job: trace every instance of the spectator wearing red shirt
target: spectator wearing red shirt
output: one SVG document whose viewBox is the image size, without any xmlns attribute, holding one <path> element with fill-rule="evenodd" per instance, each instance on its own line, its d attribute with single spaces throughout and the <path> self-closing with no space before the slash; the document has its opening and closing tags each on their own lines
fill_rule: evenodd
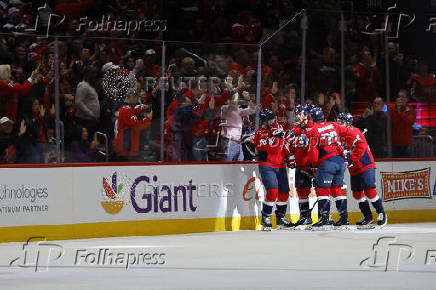
<svg viewBox="0 0 436 290">
<path fill-rule="evenodd" d="M 234 41 L 236 42 L 255 43 L 259 42 L 262 35 L 262 28 L 258 19 L 254 18 L 249 10 L 245 10 L 239 13 L 237 22 L 232 25 L 232 36 Z"/>
<path fill-rule="evenodd" d="M 54 11 L 56 13 L 60 15 L 64 15 L 66 17 L 65 21 L 67 24 L 70 20 L 74 19 L 78 19 L 82 17 L 87 15 L 87 11 L 97 4 L 98 4 L 103 1 L 93 0 L 86 0 L 78 1 L 72 0 L 69 0 L 65 1 L 59 1 L 60 3 L 55 6 Z"/>
<path fill-rule="evenodd" d="M 193 117 L 192 129 L 193 135 L 192 155 L 194 161 L 208 161 L 208 147 L 207 149 L 208 141 L 209 127 L 209 123 L 213 118 L 215 114 L 215 97 L 210 95 L 202 94 L 198 101 L 200 107 L 198 111 L 194 111 L 192 115 Z"/>
<path fill-rule="evenodd" d="M 359 64 L 353 66 L 353 78 L 356 80 L 357 84 L 356 102 L 360 102 L 362 106 L 368 105 L 377 95 L 377 89 L 381 81 L 381 76 L 378 68 L 376 63 L 376 59 L 368 48 L 364 48 L 361 54 L 361 58 Z"/>
<path fill-rule="evenodd" d="M 145 53 L 144 62 L 144 68 L 143 66 L 145 76 L 149 77 L 153 77 L 156 78 L 160 76 L 161 72 L 160 66 L 156 63 L 156 54 L 155 50 L 151 49 L 147 49 Z"/>
<path fill-rule="evenodd" d="M 390 105 L 391 123 L 392 152 L 393 157 L 410 157 L 410 146 L 412 145 L 413 137 L 413 125 L 416 119 L 416 113 L 413 107 L 408 106 L 408 91 L 402 88 L 398 93 L 395 103 Z"/>
<path fill-rule="evenodd" d="M 13 121 L 17 120 L 17 115 L 18 101 L 19 97 L 30 94 L 32 90 L 32 86 L 39 81 L 41 77 L 38 70 L 34 70 L 29 78 L 22 84 L 17 84 L 12 81 L 11 71 L 11 67 L 8 65 L 0 65 L 0 113 L 1 113 Z"/>
<path fill-rule="evenodd" d="M 250 61 L 250 57 L 247 51 L 243 49 L 236 51 L 233 55 L 232 60 L 233 60 L 231 64 L 227 67 L 227 72 L 230 72 L 234 70 L 238 71 L 241 74 L 245 74 L 247 71 L 247 67 Z"/>
<path fill-rule="evenodd" d="M 121 41 L 113 39 L 108 44 L 105 48 L 107 54 L 107 58 L 115 63 L 120 64 L 118 63 L 122 60 L 122 56 L 124 56 L 124 47 Z M 111 37 L 115 38 L 120 37 L 119 32 L 115 31 L 111 33 Z"/>
<path fill-rule="evenodd" d="M 278 83 L 274 81 L 271 91 L 272 92 L 265 95 L 262 101 L 262 108 L 265 108 L 271 110 L 276 114 L 278 123 L 282 126 L 285 131 L 289 129 L 290 127 L 289 123 L 291 111 L 293 110 L 294 103 L 295 101 L 295 97 L 292 92 L 292 88 L 289 89 L 289 93 L 286 97 L 282 94 L 277 95 L 278 89 Z M 295 93 L 295 87 L 294 90 Z"/>
<path fill-rule="evenodd" d="M 118 110 L 115 114 L 114 143 L 114 150 L 118 159 L 122 161 L 138 161 L 140 138 L 141 132 L 151 126 L 152 112 L 153 111 L 147 112 L 148 107 L 143 105 L 139 105 L 139 96 L 131 92 L 125 101 L 125 105 Z M 141 120 L 141 114 L 146 112 L 146 118 Z"/>
<path fill-rule="evenodd" d="M 323 109 L 324 114 L 327 121 L 334 121 L 336 117 L 339 113 L 344 111 L 342 107 L 341 100 L 341 95 L 338 93 L 332 93 L 328 95 L 327 96 L 322 93 L 319 93 L 318 98 L 318 102 L 319 106 Z"/>
<path fill-rule="evenodd" d="M 408 83 L 410 87 L 411 96 L 414 100 L 418 101 L 427 102 L 433 102 L 436 98 L 436 78 L 434 74 L 428 72 L 428 64 L 422 60 L 418 62 L 417 72 L 411 75 Z"/>
</svg>

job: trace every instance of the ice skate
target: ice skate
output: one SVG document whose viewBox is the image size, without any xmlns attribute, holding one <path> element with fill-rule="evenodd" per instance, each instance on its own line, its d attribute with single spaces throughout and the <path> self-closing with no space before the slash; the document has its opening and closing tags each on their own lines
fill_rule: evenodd
<svg viewBox="0 0 436 290">
<path fill-rule="evenodd" d="M 271 221 L 271 219 L 269 215 L 266 215 L 262 214 L 262 218 L 261 223 L 262 227 L 262 231 L 271 231 L 272 226 Z"/>
<path fill-rule="evenodd" d="M 311 230 L 312 228 L 312 219 L 310 215 L 310 214 L 308 215 L 300 215 L 300 217 L 299 219 L 295 225 L 295 229 L 300 230 Z"/>
<path fill-rule="evenodd" d="M 372 218 L 373 217 L 367 216 L 369 217 L 363 216 L 360 221 L 359 221 L 356 223 L 357 229 L 374 229 L 375 227 L 374 222 Z"/>
<path fill-rule="evenodd" d="M 329 216 L 327 215 L 321 215 L 318 222 L 312 225 L 312 230 L 317 231 L 325 231 L 330 230 L 332 229 L 332 225 L 330 221 L 329 220 Z"/>
<path fill-rule="evenodd" d="M 345 229 L 349 229 L 349 223 L 347 215 L 341 215 L 338 221 L 334 223 L 334 229 L 337 230 Z"/>
<path fill-rule="evenodd" d="M 294 224 L 290 221 L 284 216 L 276 212 L 277 230 L 289 230 L 294 228 Z"/>
<path fill-rule="evenodd" d="M 387 218 L 386 213 L 382 212 L 383 213 L 379 213 L 378 216 L 377 220 L 377 224 L 379 227 L 380 228 L 384 227 L 387 223 Z"/>
</svg>

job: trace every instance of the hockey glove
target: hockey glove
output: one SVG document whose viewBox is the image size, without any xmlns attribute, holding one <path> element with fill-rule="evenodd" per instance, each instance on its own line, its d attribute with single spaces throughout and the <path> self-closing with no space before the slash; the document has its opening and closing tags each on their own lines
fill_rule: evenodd
<svg viewBox="0 0 436 290">
<path fill-rule="evenodd" d="M 275 123 L 271 128 L 272 135 L 276 137 L 283 137 L 285 133 L 282 126 L 278 123 Z"/>
<path fill-rule="evenodd" d="M 295 133 L 294 133 L 289 130 L 287 130 L 284 135 L 284 137 L 287 143 L 292 143 L 294 141 L 295 137 Z"/>
<path fill-rule="evenodd" d="M 303 134 L 298 137 L 298 146 L 301 147 L 307 147 L 309 145 L 309 141 L 306 135 L 304 134 Z"/>
<path fill-rule="evenodd" d="M 289 156 L 287 161 L 287 165 L 290 169 L 294 169 L 296 167 L 296 163 L 295 156 L 293 155 L 291 156 Z"/>
<path fill-rule="evenodd" d="M 347 150 L 345 150 L 344 153 L 345 161 L 347 164 L 348 168 L 352 167 L 353 165 L 351 158 L 351 152 Z"/>
<path fill-rule="evenodd" d="M 192 108 L 192 111 L 196 111 L 200 109 L 200 105 L 198 101 L 196 100 L 191 104 Z"/>
</svg>

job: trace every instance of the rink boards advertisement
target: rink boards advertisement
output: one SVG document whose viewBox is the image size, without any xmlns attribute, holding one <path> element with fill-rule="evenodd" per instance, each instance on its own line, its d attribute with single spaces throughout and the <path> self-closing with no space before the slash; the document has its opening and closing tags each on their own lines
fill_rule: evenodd
<svg viewBox="0 0 436 290">
<path fill-rule="evenodd" d="M 11 240 L 31 232 L 36 234 L 42 227 L 56 232 L 58 238 L 92 237 L 122 235 L 139 235 L 247 229 L 258 229 L 261 206 L 265 193 L 256 163 L 207 164 L 111 166 L 90 166 L 26 168 L 0 168 L 0 236 L 7 240 L 10 235 L 15 236 Z M 395 218 L 403 221 L 407 210 L 422 211 L 421 217 L 430 215 L 436 217 L 435 183 L 436 161 L 408 161 L 378 162 L 376 173 L 377 189 L 387 211 L 393 213 L 391 222 L 395 222 Z M 289 170 L 290 190 L 290 199 L 288 209 L 291 218 L 298 218 L 298 201 L 293 183 L 295 170 Z M 349 183 L 350 175 L 346 171 L 343 190 L 347 190 L 350 220 L 354 219 L 352 212 L 359 212 L 357 203 L 353 198 Z M 309 204 L 314 205 L 316 198 L 313 193 Z M 331 211 L 335 211 L 333 202 Z M 313 212 L 317 212 L 316 205 Z"/>
<path fill-rule="evenodd" d="M 422 168 L 424 169 L 415 170 L 404 172 L 381 172 L 381 178 L 382 184 L 381 188 L 383 195 L 383 201 L 387 202 L 388 201 L 403 199 L 414 198 L 430 198 L 432 197 L 429 184 L 430 180 L 430 168 Z"/>
</svg>

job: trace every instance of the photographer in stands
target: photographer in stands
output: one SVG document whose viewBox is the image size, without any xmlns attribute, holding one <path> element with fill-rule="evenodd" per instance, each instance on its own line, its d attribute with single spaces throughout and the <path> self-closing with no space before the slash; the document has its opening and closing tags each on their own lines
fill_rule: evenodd
<svg viewBox="0 0 436 290">
<path fill-rule="evenodd" d="M 382 111 L 384 103 L 382 97 L 376 97 L 371 105 L 368 106 L 363 113 L 356 123 L 356 127 L 362 130 L 367 129 L 366 137 L 367 141 L 372 153 L 375 158 L 382 158 L 386 157 L 387 147 L 387 118 L 386 114 Z"/>
</svg>

